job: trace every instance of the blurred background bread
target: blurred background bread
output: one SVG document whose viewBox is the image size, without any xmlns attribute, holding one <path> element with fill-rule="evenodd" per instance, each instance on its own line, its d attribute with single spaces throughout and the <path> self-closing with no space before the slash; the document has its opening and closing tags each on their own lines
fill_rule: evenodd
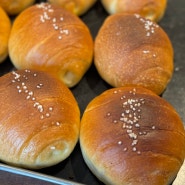
<svg viewBox="0 0 185 185">
<path fill-rule="evenodd" d="M 79 16 L 83 15 L 85 13 L 94 5 L 97 0 L 48 0 L 49 3 L 58 5 L 62 7 Z"/>
<path fill-rule="evenodd" d="M 11 29 L 11 23 L 10 19 L 7 14 L 1 6 L 0 7 L 0 63 L 1 63 L 7 58 L 8 54 L 8 42 Z"/>
<path fill-rule="evenodd" d="M 28 8 L 20 14 L 16 18 L 13 24 L 10 36 L 9 43 L 9 52 L 10 58 L 12 62 L 17 69 L 32 69 L 43 70 L 54 74 L 69 87 L 73 87 L 78 83 L 89 68 L 92 64 L 93 52 L 93 40 L 89 29 L 83 21 L 78 17 L 72 13 L 58 6 L 45 3 L 40 3 Z"/>
<path fill-rule="evenodd" d="M 1 103 L 0 110 L 0 159 L 2 162 L 21 167 L 33 169 L 38 169 L 54 165 L 66 159 L 72 152 L 78 140 L 80 123 L 80 113 L 78 105 L 72 93 L 63 83 L 53 76 L 48 73 L 34 70 L 21 70 L 8 73 L 0 78 L 0 99 Z"/>
<path fill-rule="evenodd" d="M 128 86 L 126 87 L 113 88 L 105 91 L 90 102 L 85 110 L 81 120 L 80 139 L 80 144 L 83 156 L 86 163 L 90 169 L 96 176 L 100 180 L 105 184 L 114 185 L 132 184 L 133 185 L 143 184 L 152 185 L 166 185 L 171 183 L 176 176 L 184 160 L 185 154 L 185 136 L 184 127 L 181 119 L 176 111 L 168 102 L 151 91 L 140 87 Z"/>
<path fill-rule="evenodd" d="M 157 24 L 149 20 L 142 17 L 138 14 L 114 14 L 107 17 L 104 22 L 99 31 L 95 39 L 94 54 L 94 59 L 95 65 L 101 77 L 109 84 L 114 87 L 118 87 L 132 84 L 136 85 L 143 86 L 151 90 L 157 94 L 161 94 L 165 89 L 172 78 L 174 65 L 174 52 L 172 44 L 168 36 L 164 30 Z"/>
<path fill-rule="evenodd" d="M 36 2 L 36 0 L 0 0 L 0 6 L 2 6 L 2 8 L 6 11 L 8 15 L 16 15 L 23 11 L 25 9 L 30 6 Z"/>
<path fill-rule="evenodd" d="M 144 17 L 153 21 L 157 21 L 156 22 L 160 21 L 165 13 L 167 4 L 167 0 L 133 0 L 135 1 L 127 0 L 101 0 L 102 4 L 109 14 L 122 13 L 128 13 L 132 14 L 136 13 L 139 14 Z"/>
</svg>

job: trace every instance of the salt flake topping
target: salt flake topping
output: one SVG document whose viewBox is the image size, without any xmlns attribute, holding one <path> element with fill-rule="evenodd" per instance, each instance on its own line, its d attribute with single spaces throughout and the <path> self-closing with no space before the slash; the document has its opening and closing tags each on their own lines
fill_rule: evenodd
<svg viewBox="0 0 185 185">
<path fill-rule="evenodd" d="M 155 33 L 155 29 L 159 27 L 157 24 L 149 20 L 142 17 L 138 14 L 134 14 L 136 18 L 140 20 L 143 24 L 146 31 L 146 36 L 148 37 Z"/>
<path fill-rule="evenodd" d="M 123 111 L 121 112 L 119 120 L 113 120 L 114 125 L 115 124 L 119 122 L 120 123 L 121 121 L 122 125 L 122 129 L 124 129 L 126 134 L 131 141 L 130 146 L 132 151 L 138 153 L 136 154 L 141 154 L 141 152 L 138 148 L 137 146 L 139 142 L 139 137 L 147 134 L 147 131 L 141 131 L 141 125 L 140 121 L 142 117 L 142 107 L 145 103 L 145 99 L 143 98 L 139 98 L 135 97 L 136 93 L 136 89 L 134 87 L 133 91 L 128 92 L 134 96 L 131 98 L 129 98 L 124 95 L 125 96 L 121 96 L 120 100 L 123 102 L 122 105 Z M 118 145 L 124 145 L 124 142 L 120 140 L 118 141 Z M 151 130 L 155 130 L 156 128 L 154 124 L 151 128 Z M 123 146 L 125 147 L 123 151 L 128 151 L 128 147 Z M 118 92 L 119 91 L 115 91 L 114 94 L 117 94 Z"/>
<path fill-rule="evenodd" d="M 43 23 L 49 22 L 49 24 L 54 28 L 52 29 L 58 32 L 58 39 L 60 40 L 62 39 L 64 35 L 69 35 L 69 30 L 65 29 L 62 28 L 62 22 L 64 21 L 64 17 L 61 17 L 57 19 L 57 18 L 53 16 L 54 10 L 51 5 L 52 4 L 45 3 L 41 3 L 36 5 L 37 7 L 38 8 L 42 10 L 42 14 L 40 16 L 40 21 Z"/>
<path fill-rule="evenodd" d="M 50 117 L 50 115 L 54 108 L 52 107 L 47 108 L 43 106 L 41 102 L 37 101 L 36 95 L 35 95 L 34 91 L 27 86 L 28 75 L 22 75 L 22 76 L 18 73 L 14 71 L 12 73 L 14 76 L 12 83 L 16 83 L 17 84 L 16 87 L 18 93 L 25 96 L 25 99 L 28 101 L 32 101 L 33 105 L 34 108 L 38 111 L 40 115 L 40 119 L 44 119 Z M 40 83 L 40 84 L 36 86 L 37 89 L 41 89 L 43 86 L 44 85 Z M 25 70 L 25 73 L 30 73 L 30 70 Z M 37 75 L 36 73 L 35 73 L 33 75 L 36 79 Z"/>
</svg>

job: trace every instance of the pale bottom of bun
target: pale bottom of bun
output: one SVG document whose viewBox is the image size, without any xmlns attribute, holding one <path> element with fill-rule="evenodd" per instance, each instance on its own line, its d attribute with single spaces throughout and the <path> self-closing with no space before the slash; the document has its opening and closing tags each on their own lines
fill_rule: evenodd
<svg viewBox="0 0 185 185">
<path fill-rule="evenodd" d="M 34 161 L 29 161 L 24 158 L 28 158 L 22 154 L 19 159 L 16 160 L 14 159 L 13 158 L 14 162 L 2 161 L 7 164 L 14 166 L 20 167 L 28 169 L 35 169 L 35 170 L 44 168 L 49 167 L 55 165 L 64 160 L 70 155 L 72 150 L 74 149 L 75 145 L 73 147 L 67 142 L 62 141 L 58 141 L 54 143 L 45 147 L 43 150 L 37 157 Z"/>
<path fill-rule="evenodd" d="M 76 85 L 76 84 L 81 80 L 77 78 L 79 77 L 75 76 L 77 75 L 75 74 L 74 73 L 70 71 L 66 71 L 62 77 L 61 78 L 61 79 L 64 83 L 65 84 L 69 87 L 72 87 Z"/>
</svg>

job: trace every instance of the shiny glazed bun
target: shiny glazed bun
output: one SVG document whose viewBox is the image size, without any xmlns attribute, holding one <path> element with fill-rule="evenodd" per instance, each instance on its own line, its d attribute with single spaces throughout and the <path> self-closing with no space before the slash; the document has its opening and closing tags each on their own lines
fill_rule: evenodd
<svg viewBox="0 0 185 185">
<path fill-rule="evenodd" d="M 4 10 L 10 15 L 16 15 L 23 11 L 25 9 L 33 4 L 34 4 L 35 0 L 0 0 L 0 6 L 3 7 Z"/>
<path fill-rule="evenodd" d="M 136 13 L 139 14 L 144 17 L 153 21 L 157 21 L 161 20 L 165 12 L 167 4 L 167 0 L 137 0 L 133 1 L 129 0 L 111 0 L 113 1 L 107 0 L 101 0 L 102 4 L 109 14 L 122 13 L 128 13 L 132 14 Z"/>
<path fill-rule="evenodd" d="M 101 77 L 109 84 L 114 87 L 118 87 L 131 84 L 143 86 L 149 89 L 158 94 L 162 93 L 171 79 L 173 72 L 173 48 L 171 42 L 169 38 L 165 32 L 160 26 L 153 22 L 149 20 L 144 18 L 137 14 L 115 14 L 109 16 L 105 21 L 99 31 L 95 39 L 95 43 L 94 56 L 95 65 Z"/>
<path fill-rule="evenodd" d="M 79 133 L 80 115 L 79 108 L 75 99 L 71 92 L 60 80 L 49 74 L 41 71 L 29 70 L 20 70 L 8 73 L 0 78 L 0 99 L 1 103 L 0 110 L 0 160 L 6 163 L 24 168 L 37 169 L 47 167 L 59 163 L 68 157 L 73 150 L 78 140 Z"/>
<path fill-rule="evenodd" d="M 11 23 L 10 19 L 4 10 L 0 7 L 0 63 L 1 63 L 5 60 L 8 55 L 8 41 L 11 28 Z"/>
<path fill-rule="evenodd" d="M 92 37 L 88 28 L 77 16 L 66 10 L 60 7 L 52 5 L 45 3 L 41 3 L 28 8 L 19 15 L 16 19 L 13 25 L 10 36 L 9 43 L 9 51 L 10 57 L 12 61 L 16 68 L 21 69 L 25 69 L 27 68 L 47 71 L 58 76 L 58 78 L 64 82 L 69 88 L 77 84 L 81 79 L 90 66 L 92 62 L 93 52 L 93 42 Z"/>
<path fill-rule="evenodd" d="M 79 16 L 85 13 L 94 5 L 97 0 L 48 0 L 49 3 L 58 5 L 62 7 Z"/>
<path fill-rule="evenodd" d="M 91 101 L 87 107 L 82 117 L 80 132 L 80 145 L 84 159 L 90 169 L 100 180 L 106 184 L 113 185 L 166 185 L 172 182 L 181 166 L 184 160 L 185 154 L 185 134 L 183 124 L 178 114 L 170 104 L 153 92 L 142 87 L 122 87 L 118 88 L 113 88 L 106 91 Z"/>
</svg>

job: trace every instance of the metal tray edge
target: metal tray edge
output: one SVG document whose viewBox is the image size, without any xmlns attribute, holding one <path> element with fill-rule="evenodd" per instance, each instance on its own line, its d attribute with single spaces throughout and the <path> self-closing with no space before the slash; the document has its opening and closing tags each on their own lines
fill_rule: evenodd
<svg viewBox="0 0 185 185">
<path fill-rule="evenodd" d="M 83 185 L 80 183 L 74 182 L 62 179 L 61 179 L 51 176 L 39 173 L 40 172 L 31 171 L 24 169 L 22 169 L 15 167 L 10 166 L 3 164 L 0 163 L 0 171 L 5 171 L 10 173 L 17 174 L 19 175 L 28 177 L 33 178 L 40 180 L 49 182 L 62 185 Z"/>
</svg>

